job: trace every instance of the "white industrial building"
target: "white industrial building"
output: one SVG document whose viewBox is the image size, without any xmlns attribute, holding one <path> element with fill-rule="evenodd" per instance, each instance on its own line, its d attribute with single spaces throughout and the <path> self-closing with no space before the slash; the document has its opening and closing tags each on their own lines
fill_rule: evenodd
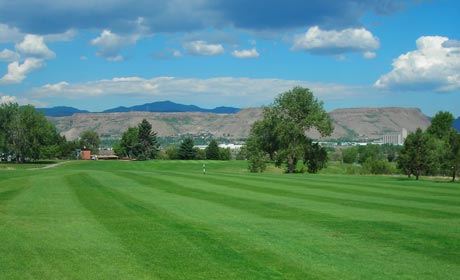
<svg viewBox="0 0 460 280">
<path fill-rule="evenodd" d="M 382 140 L 383 144 L 384 144 L 403 145 L 405 140 L 407 137 L 407 130 L 404 128 L 403 127 L 400 134 L 394 134 L 384 135 Z"/>
</svg>

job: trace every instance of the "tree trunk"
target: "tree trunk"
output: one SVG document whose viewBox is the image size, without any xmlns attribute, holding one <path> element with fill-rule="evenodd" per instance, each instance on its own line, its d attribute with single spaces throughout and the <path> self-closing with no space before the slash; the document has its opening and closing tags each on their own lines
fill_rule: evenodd
<svg viewBox="0 0 460 280">
<path fill-rule="evenodd" d="M 452 175 L 452 182 L 455 182 L 456 176 L 456 169 L 454 169 Z"/>
<path fill-rule="evenodd" d="M 297 161 L 296 157 L 295 156 L 293 157 L 289 157 L 288 160 L 288 173 L 294 173 L 295 168 Z"/>
</svg>

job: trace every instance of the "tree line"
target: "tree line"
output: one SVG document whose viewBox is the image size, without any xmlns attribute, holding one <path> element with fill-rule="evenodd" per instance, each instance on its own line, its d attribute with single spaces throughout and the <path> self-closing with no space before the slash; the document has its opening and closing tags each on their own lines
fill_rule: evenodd
<svg viewBox="0 0 460 280">
<path fill-rule="evenodd" d="M 129 127 L 122 135 L 122 139 L 114 144 L 114 151 L 116 155 L 125 158 L 141 160 L 153 159 L 188 160 L 206 159 L 213 160 L 231 160 L 231 155 L 230 150 L 218 147 L 218 144 L 216 140 L 211 140 L 205 150 L 201 150 L 196 147 L 192 138 L 190 137 L 185 138 L 181 143 L 179 147 L 173 146 L 169 146 L 163 151 L 160 150 L 160 145 L 157 139 L 157 133 L 152 130 L 152 125 L 145 119 L 136 127 Z"/>
<path fill-rule="evenodd" d="M 451 113 L 442 111 L 437 113 L 431 122 L 431 125 L 424 131 L 419 128 L 414 132 L 410 133 L 405 140 L 403 146 L 398 146 L 386 144 L 382 145 L 369 144 L 365 146 L 358 146 L 345 149 L 330 154 L 331 157 L 344 163 L 351 164 L 357 164 L 362 167 L 361 173 L 380 174 L 391 174 L 399 172 L 405 174 L 409 177 L 413 175 L 418 180 L 420 176 L 424 175 L 431 176 L 450 176 L 454 182 L 460 171 L 460 135 L 453 127 L 454 118 Z M 354 169 L 350 169 L 351 173 Z"/>
<path fill-rule="evenodd" d="M 94 153 L 99 149 L 100 139 L 96 132 L 88 130 L 83 132 L 77 141 L 67 141 L 66 137 L 59 134 L 53 124 L 47 120 L 43 113 L 38 111 L 32 105 L 20 106 L 16 103 L 0 104 L 0 161 L 13 161 L 18 163 L 22 163 L 48 159 L 77 159 L 76 149 L 91 149 Z"/>
<path fill-rule="evenodd" d="M 424 131 L 420 128 L 408 135 L 403 147 L 397 160 L 399 168 L 408 176 L 414 175 L 418 181 L 420 175 L 435 175 L 448 176 L 452 177 L 453 182 L 460 173 L 460 134 L 453 128 L 454 118 L 451 113 L 442 111 L 437 113 L 431 122 L 431 125 Z"/>
<path fill-rule="evenodd" d="M 53 125 L 45 117 L 42 113 L 36 111 L 32 105 L 20 106 L 16 103 L 8 103 L 6 104 L 0 104 L 0 155 L 2 160 L 8 160 L 20 163 L 42 159 L 59 158 L 64 158 L 70 153 L 72 148 L 67 141 L 64 136 L 60 136 Z"/>
</svg>

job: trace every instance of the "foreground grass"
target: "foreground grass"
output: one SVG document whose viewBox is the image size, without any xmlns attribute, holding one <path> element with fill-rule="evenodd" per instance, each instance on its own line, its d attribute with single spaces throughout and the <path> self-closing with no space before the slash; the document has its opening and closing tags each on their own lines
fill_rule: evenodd
<svg viewBox="0 0 460 280">
<path fill-rule="evenodd" d="M 424 181 L 417 182 L 403 178 L 386 177 L 329 175 L 247 174 L 244 162 L 206 162 L 207 175 L 202 175 L 202 161 L 105 162 L 70 162 L 52 169 L 34 170 L 0 170 L 0 279 L 322 279 L 457 279 L 460 274 L 460 184 Z"/>
</svg>

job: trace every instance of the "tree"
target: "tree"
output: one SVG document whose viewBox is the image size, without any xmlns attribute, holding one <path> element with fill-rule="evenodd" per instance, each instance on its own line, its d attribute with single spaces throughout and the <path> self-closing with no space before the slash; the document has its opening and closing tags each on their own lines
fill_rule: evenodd
<svg viewBox="0 0 460 280">
<path fill-rule="evenodd" d="M 156 156 L 159 150 L 159 144 L 156 137 L 157 133 L 152 130 L 152 125 L 144 118 L 138 126 L 138 143 L 136 144 L 135 151 L 137 158 L 141 160 L 152 159 L 156 158 Z"/>
<path fill-rule="evenodd" d="M 449 132 L 447 144 L 448 145 L 447 149 L 446 162 L 446 166 L 448 170 L 449 168 L 451 173 L 452 178 L 452 182 L 455 182 L 456 176 L 456 175 L 460 173 L 460 134 L 456 132 L 456 130 L 452 128 L 451 128 Z"/>
<path fill-rule="evenodd" d="M 218 160 L 220 159 L 219 154 L 219 149 L 217 141 L 213 139 L 214 140 L 211 140 L 209 144 L 206 148 L 205 151 L 206 155 L 206 159 L 213 160 Z"/>
<path fill-rule="evenodd" d="M 232 158 L 232 156 L 230 148 L 219 148 L 219 159 L 222 160 L 231 160 Z"/>
<path fill-rule="evenodd" d="M 90 130 L 86 130 L 80 135 L 79 144 L 80 148 L 85 149 L 89 149 L 93 153 L 97 153 L 98 151 L 101 140 L 97 132 Z"/>
<path fill-rule="evenodd" d="M 304 164 L 306 164 L 308 168 L 307 169 L 309 173 L 317 173 L 317 172 L 325 167 L 327 163 L 328 159 L 328 155 L 326 149 L 322 147 L 317 143 L 312 143 L 311 141 L 307 141 L 306 146 L 304 150 L 305 151 L 304 158 Z"/>
<path fill-rule="evenodd" d="M 454 118 L 450 112 L 446 112 L 440 111 L 435 115 L 431 121 L 431 125 L 427 128 L 426 132 L 434 138 L 436 153 L 435 165 L 433 165 L 431 172 L 434 175 L 451 175 L 455 181 L 456 167 L 456 132 L 453 128 Z"/>
<path fill-rule="evenodd" d="M 251 153 L 256 156 L 260 156 L 260 150 L 268 154 L 276 160 L 277 165 L 281 165 L 284 161 L 287 165 L 287 173 L 293 173 L 299 159 L 303 159 L 308 163 L 308 159 L 303 158 L 308 154 L 305 149 L 311 149 L 311 143 L 306 136 L 306 131 L 314 128 L 323 136 L 331 135 L 333 129 L 332 122 L 330 117 L 323 108 L 323 103 L 314 98 L 313 93 L 307 88 L 296 87 L 291 90 L 281 94 L 277 97 L 272 105 L 264 109 L 263 118 L 260 122 L 256 122 L 251 128 L 250 139 L 252 149 L 248 144 L 248 157 L 251 158 Z"/>
<path fill-rule="evenodd" d="M 196 151 L 194 148 L 194 142 L 192 138 L 188 137 L 182 141 L 182 142 L 179 148 L 178 153 L 179 158 L 183 160 L 191 160 L 195 159 L 196 155 Z"/>
<path fill-rule="evenodd" d="M 342 150 L 343 162 L 349 164 L 355 163 L 358 157 L 358 150 L 356 147 L 352 147 L 350 148 L 349 148 Z"/>
<path fill-rule="evenodd" d="M 435 115 L 431 121 L 431 125 L 427 128 L 426 132 L 434 136 L 439 139 L 445 140 L 449 137 L 449 133 L 454 123 L 454 119 L 453 115 L 449 112 L 440 111 Z"/>
<path fill-rule="evenodd" d="M 131 158 L 135 157 L 135 150 L 136 146 L 138 143 L 138 137 L 139 131 L 137 127 L 129 127 L 127 131 L 125 131 L 122 135 L 122 137 L 118 145 L 119 149 L 117 149 L 116 153 L 119 157 L 120 156 Z"/>
<path fill-rule="evenodd" d="M 257 144 L 258 149 L 260 149 L 269 154 L 270 160 L 274 160 L 276 151 L 278 151 L 280 145 L 278 137 L 277 138 L 276 127 L 280 124 L 276 122 L 280 120 L 276 118 L 270 113 L 269 108 L 264 108 L 264 118 L 254 123 L 251 129 L 250 136 Z"/>
<path fill-rule="evenodd" d="M 171 160 L 175 160 L 180 159 L 179 154 L 178 148 L 176 146 L 172 145 L 168 147 L 167 147 L 165 151 L 166 156 L 167 154 L 167 159 Z"/>
<path fill-rule="evenodd" d="M 405 141 L 398 160 L 398 167 L 406 172 L 409 177 L 412 173 L 416 176 L 416 180 L 418 180 L 420 175 L 426 174 L 431 170 L 436 159 L 435 154 L 435 145 L 432 138 L 429 134 L 425 133 L 419 128 L 413 133 L 409 134 Z"/>
<path fill-rule="evenodd" d="M 359 146 L 358 149 L 358 162 L 359 164 L 363 164 L 370 159 L 374 161 L 379 160 L 383 160 L 384 156 L 382 152 L 381 154 L 380 146 L 376 145 L 369 144 L 365 146 Z"/>
</svg>

